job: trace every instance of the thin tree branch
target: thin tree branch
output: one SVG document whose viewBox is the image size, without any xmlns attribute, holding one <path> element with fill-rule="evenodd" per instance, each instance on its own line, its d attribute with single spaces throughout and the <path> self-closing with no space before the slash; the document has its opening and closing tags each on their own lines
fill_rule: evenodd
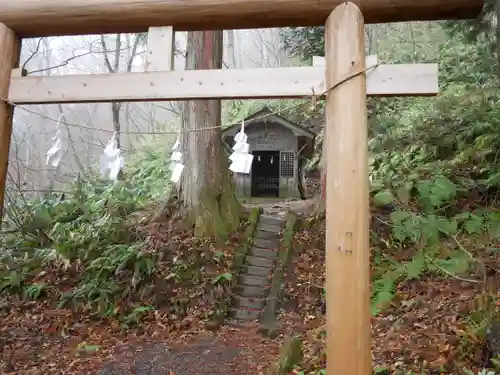
<svg viewBox="0 0 500 375">
<path fill-rule="evenodd" d="M 57 65 L 46 68 L 35 70 L 28 72 L 28 74 L 38 73 L 48 71 L 62 67 L 66 66 L 72 61 L 78 58 L 86 56 L 92 54 L 98 54 L 102 53 L 106 55 L 106 54 L 110 52 L 105 48 L 104 47 L 104 51 L 97 51 L 93 49 L 93 44 L 99 42 L 98 40 L 95 40 L 91 42 L 90 50 L 86 52 L 75 55 L 69 58 Z"/>
<path fill-rule="evenodd" d="M 119 69 L 120 65 L 120 58 L 121 52 L 120 54 L 121 44 L 121 34 L 116 34 L 115 51 L 115 60 L 114 69 L 113 73 L 117 73 Z"/>
<path fill-rule="evenodd" d="M 62 67 L 67 66 L 72 60 L 89 55 L 93 53 L 93 51 L 89 51 L 84 53 L 72 56 L 61 63 L 50 67 L 31 71 L 27 73 L 28 75 L 52 70 Z"/>
<path fill-rule="evenodd" d="M 27 65 L 34 57 L 39 51 L 42 43 L 44 39 L 45 38 L 39 38 L 35 51 L 29 56 L 27 60 L 23 63 L 22 68 L 23 69 L 25 69 Z"/>
<path fill-rule="evenodd" d="M 108 56 L 108 52 L 104 35 L 101 35 L 101 43 L 103 50 L 104 56 L 104 60 L 107 68 L 110 73 L 113 73 L 114 71 Z"/>
<path fill-rule="evenodd" d="M 137 49 L 139 45 L 141 38 L 139 35 L 137 35 L 134 41 L 132 48 L 131 55 L 128 62 L 127 67 L 127 72 L 131 72 L 133 66 L 133 62 L 135 58 L 137 55 Z"/>
</svg>

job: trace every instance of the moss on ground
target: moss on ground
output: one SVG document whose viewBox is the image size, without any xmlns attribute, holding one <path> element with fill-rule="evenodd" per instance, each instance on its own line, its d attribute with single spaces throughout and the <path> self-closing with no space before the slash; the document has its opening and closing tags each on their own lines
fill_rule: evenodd
<svg viewBox="0 0 500 375">
<path fill-rule="evenodd" d="M 269 294 L 264 310 L 262 322 L 263 324 L 263 329 L 269 335 L 275 330 L 276 320 L 276 312 L 281 295 L 281 285 L 282 285 L 286 269 L 291 259 L 292 253 L 292 243 L 298 218 L 296 214 L 290 211 L 289 210 L 287 217 L 281 245 L 279 250 L 277 264 L 271 280 L 271 286 Z"/>
</svg>

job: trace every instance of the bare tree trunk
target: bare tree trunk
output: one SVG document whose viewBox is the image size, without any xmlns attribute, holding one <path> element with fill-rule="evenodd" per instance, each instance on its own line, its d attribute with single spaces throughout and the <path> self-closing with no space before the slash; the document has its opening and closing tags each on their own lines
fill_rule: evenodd
<svg viewBox="0 0 500 375">
<path fill-rule="evenodd" d="M 327 156 L 326 143 L 326 134 L 327 128 L 325 123 L 323 127 L 322 134 L 322 146 L 321 159 L 319 167 L 321 174 L 321 193 L 317 199 L 316 212 L 318 216 L 323 217 L 326 212 L 326 168 Z"/>
<path fill-rule="evenodd" d="M 500 80 L 500 0 L 497 0 L 496 5 L 496 42 L 497 62 L 497 75 Z"/>
<path fill-rule="evenodd" d="M 111 105 L 112 115 L 113 129 L 116 133 L 117 148 L 121 148 L 121 141 L 120 143 L 121 137 L 121 128 L 120 115 L 122 103 L 118 102 L 112 102 Z"/>
<path fill-rule="evenodd" d="M 228 53 L 228 62 L 229 68 L 233 69 L 237 68 L 236 65 L 235 41 L 235 30 L 228 30 L 226 31 L 228 39 L 227 45 Z"/>
<path fill-rule="evenodd" d="M 194 100 L 183 103 L 182 120 L 182 133 L 183 157 L 185 167 L 180 186 L 180 197 L 188 224 L 195 226 L 195 232 L 197 236 L 215 236 L 220 238 L 235 230 L 239 224 L 241 212 L 241 207 L 235 195 L 235 191 L 228 167 L 229 163 L 222 146 L 221 129 L 221 100 Z M 186 69 L 222 69 L 223 31 L 188 32 L 187 46 Z M 212 129 L 204 130 L 199 130 L 207 127 Z"/>
</svg>

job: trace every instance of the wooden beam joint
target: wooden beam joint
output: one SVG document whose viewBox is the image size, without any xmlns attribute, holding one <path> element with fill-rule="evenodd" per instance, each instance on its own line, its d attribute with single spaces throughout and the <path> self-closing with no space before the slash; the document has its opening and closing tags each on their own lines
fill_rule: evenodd
<svg viewBox="0 0 500 375">
<path fill-rule="evenodd" d="M 20 68 L 15 68 L 17 69 L 12 69 L 11 73 L 11 77 L 26 77 L 28 72 L 27 71 L 26 69 Z"/>
</svg>

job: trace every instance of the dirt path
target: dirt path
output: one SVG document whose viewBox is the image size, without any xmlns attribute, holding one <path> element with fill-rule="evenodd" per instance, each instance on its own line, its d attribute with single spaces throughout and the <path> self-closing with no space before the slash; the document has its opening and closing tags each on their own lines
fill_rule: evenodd
<svg viewBox="0 0 500 375">
<path fill-rule="evenodd" d="M 226 375 L 267 375 L 276 362 L 279 354 L 280 342 L 266 339 L 259 334 L 256 326 L 240 327 L 223 326 L 217 333 L 205 331 L 202 326 L 194 326 L 189 330 L 170 330 L 159 322 L 145 322 L 136 328 L 126 332 L 101 322 L 77 322 L 65 323 L 62 316 L 54 316 L 51 322 L 34 322 L 40 319 L 36 316 L 29 313 L 15 316 L 0 316 L 3 324 L 0 331 L 0 375 L 61 375 L 65 374 L 80 375 Z"/>
<path fill-rule="evenodd" d="M 131 374 L 144 375 L 243 375 L 267 375 L 277 358 L 279 346 L 275 343 L 262 339 L 251 330 L 245 331 L 231 331 L 226 329 L 224 333 L 216 334 L 201 333 L 193 338 L 187 343 L 173 343 L 169 345 L 165 343 L 148 343 L 143 346 L 125 347 L 114 353 L 113 358 L 95 375 L 127 375 Z"/>
</svg>

